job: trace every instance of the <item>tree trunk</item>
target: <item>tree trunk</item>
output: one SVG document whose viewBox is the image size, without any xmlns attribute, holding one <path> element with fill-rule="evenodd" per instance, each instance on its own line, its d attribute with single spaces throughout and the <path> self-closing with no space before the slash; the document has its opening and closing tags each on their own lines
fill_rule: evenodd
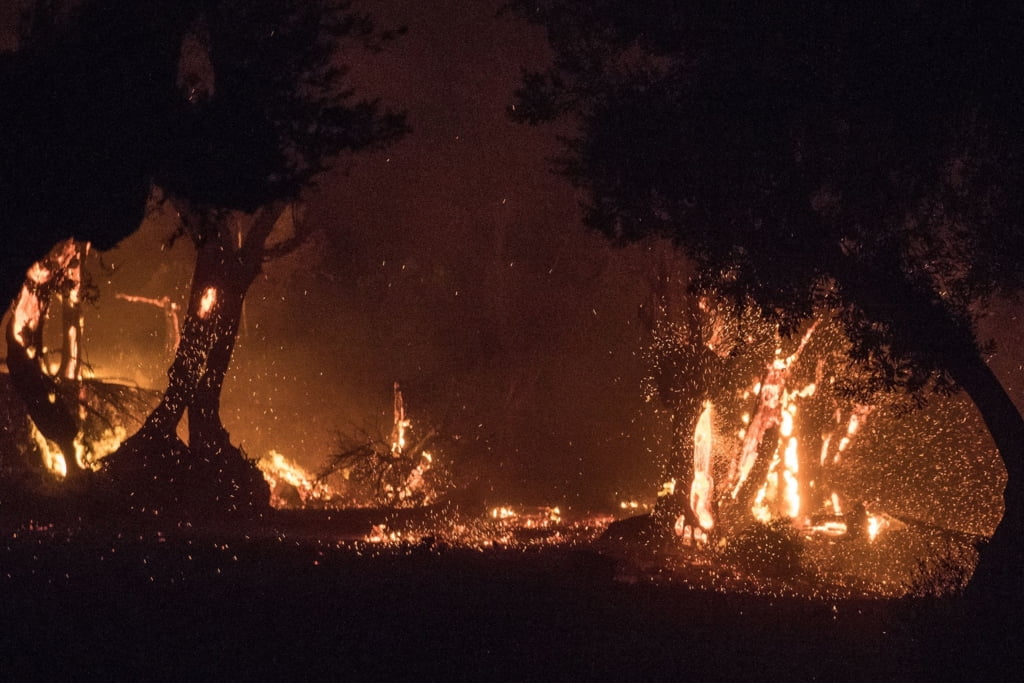
<svg viewBox="0 0 1024 683">
<path fill-rule="evenodd" d="M 987 598 L 1004 614 L 1013 614 L 1019 620 L 1024 582 L 1024 539 L 1021 535 L 1024 530 L 1024 419 L 980 354 L 976 344 L 974 331 L 953 316 L 948 309 L 929 292 L 917 288 L 900 275 L 897 267 L 890 270 L 880 269 L 866 273 L 855 269 L 843 275 L 844 284 L 869 317 L 896 325 L 907 324 L 905 311 L 912 311 L 922 350 L 941 362 L 942 366 L 968 395 L 979 411 L 998 449 L 1007 471 L 1008 480 L 1004 493 L 1004 515 L 989 543 L 981 551 L 979 563 L 969 590 L 974 596 Z"/>
<path fill-rule="evenodd" d="M 208 360 L 216 339 L 218 314 L 215 304 L 212 310 L 204 312 L 204 298 L 212 287 L 219 291 L 220 276 L 229 265 L 229 256 L 212 240 L 199 248 L 188 306 L 181 337 L 174 359 L 168 370 L 168 385 L 161 401 L 149 415 L 140 430 L 123 444 L 119 451 L 134 453 L 150 449 L 152 444 L 174 441 L 177 427 L 186 410 L 195 398 L 198 387 L 206 371 Z"/>
<path fill-rule="evenodd" d="M 151 476 L 142 477 L 163 486 L 177 481 L 190 489 L 172 499 L 176 504 L 188 498 L 200 505 L 213 503 L 222 507 L 263 507 L 269 504 L 269 489 L 259 472 L 231 442 L 220 416 L 221 392 L 236 341 L 245 295 L 259 272 L 267 240 L 284 207 L 276 206 L 263 209 L 250 227 L 244 243 L 237 247 L 222 215 L 212 217 L 217 224 L 203 223 L 189 303 L 178 348 L 168 374 L 168 387 L 159 405 L 151 412 L 142 428 L 106 460 L 122 472 L 152 468 Z M 189 441 L 187 447 L 177 438 L 177 427 L 188 411 Z M 156 499 L 165 498 L 163 491 L 153 490 Z M 198 215 L 199 220 L 210 220 L 210 216 Z"/>
<path fill-rule="evenodd" d="M 1004 493 L 1004 515 L 990 541 L 982 550 L 977 570 L 971 585 L 971 593 L 984 595 L 1004 608 L 1019 609 L 1024 591 L 1024 479 L 1024 420 L 1001 384 L 984 360 L 977 353 L 960 355 L 949 367 L 949 372 L 975 403 L 1001 455 L 1007 471 L 1007 483 Z"/>
<path fill-rule="evenodd" d="M 51 297 L 65 287 L 74 292 L 79 289 L 82 252 L 74 239 L 67 239 L 53 247 L 47 255 L 28 270 L 21 290 L 13 305 L 5 331 L 7 346 L 7 363 L 13 388 L 24 403 L 29 417 L 43 436 L 57 445 L 64 457 L 66 477 L 72 481 L 83 472 L 77 461 L 75 442 L 81 425 L 77 403 L 80 386 L 77 371 L 78 336 L 72 350 L 65 341 L 61 366 L 70 377 L 64 380 L 64 373 L 55 378 L 46 373 L 43 330 Z M 74 362 L 67 360 L 71 351 L 77 355 Z"/>
<path fill-rule="evenodd" d="M 694 476 L 694 463 L 693 454 L 695 430 L 701 414 L 701 401 L 689 395 L 685 395 L 685 399 L 677 402 L 672 409 L 672 442 L 669 462 L 665 471 L 666 476 L 675 482 L 673 493 L 658 498 L 654 516 L 659 524 L 670 528 L 676 526 L 680 516 L 684 519 L 686 525 L 696 528 L 700 526 L 699 521 L 690 504 L 690 492 Z"/>
<path fill-rule="evenodd" d="M 216 451 L 230 447 L 229 436 L 221 421 L 220 404 L 222 390 L 233 352 L 241 319 L 243 299 L 254 278 L 239 274 L 238 279 L 225 280 L 221 283 L 219 307 L 214 322 L 213 342 L 207 358 L 205 370 L 196 387 L 194 395 L 189 404 L 189 448 L 200 451 Z"/>
</svg>

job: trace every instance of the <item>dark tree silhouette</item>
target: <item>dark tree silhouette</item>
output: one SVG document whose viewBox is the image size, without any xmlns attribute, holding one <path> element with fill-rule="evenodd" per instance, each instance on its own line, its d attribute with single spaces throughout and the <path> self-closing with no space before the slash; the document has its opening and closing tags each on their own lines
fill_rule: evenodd
<svg viewBox="0 0 1024 683">
<path fill-rule="evenodd" d="M 555 60 L 548 71 L 526 73 L 511 114 L 531 124 L 568 115 L 578 122 L 578 133 L 569 139 L 558 167 L 588 194 L 587 223 L 619 243 L 655 234 L 672 238 L 697 265 L 696 284 L 740 302 L 752 301 L 785 332 L 796 332 L 819 306 L 839 311 L 855 358 L 871 368 L 876 381 L 913 392 L 962 386 L 978 407 L 1007 465 L 1006 513 L 979 564 L 977 583 L 1002 596 L 1021 596 L 1024 521 L 1024 421 L 985 362 L 975 329 L 976 318 L 993 295 L 1019 292 L 1024 282 L 1022 213 L 1024 86 L 1017 69 L 1024 59 L 1024 9 L 1017 5 L 982 6 L 978 3 L 898 3 L 790 2 L 769 4 L 654 1 L 640 5 L 609 0 L 527 0 L 511 3 L 513 13 L 546 27 Z"/>
<path fill-rule="evenodd" d="M 13 300 L 30 265 L 45 256 L 57 242 L 72 236 L 107 250 L 137 229 L 143 217 L 155 165 L 163 160 L 175 126 L 176 79 L 181 41 L 202 3 L 188 0 L 139 0 L 131 3 L 112 0 L 82 0 L 58 12 L 57 3 L 37 2 L 14 51 L 0 54 L 0 192 L 4 245 L 0 253 L 0 297 Z"/>
<path fill-rule="evenodd" d="M 0 54 L 0 201 L 5 242 L 0 254 L 0 294 L 13 300 L 25 281 L 15 305 L 39 305 L 42 315 L 27 338 L 21 329 L 8 328 L 8 363 L 12 380 L 38 428 L 52 441 L 61 444 L 70 476 L 79 472 L 72 444 L 82 425 L 76 387 L 80 385 L 77 354 L 63 354 L 74 366 L 63 366 L 54 378 L 46 370 L 39 340 L 49 298 L 75 280 L 66 268 L 78 268 L 81 259 L 63 260 L 52 245 L 80 244 L 108 248 L 136 230 L 143 217 L 154 173 L 169 153 L 179 96 L 176 81 L 182 40 L 202 3 L 153 0 L 125 3 L 91 0 L 60 2 L 27 2 L 16 51 Z M 49 286 L 35 287 L 33 269 L 49 265 Z"/>
</svg>

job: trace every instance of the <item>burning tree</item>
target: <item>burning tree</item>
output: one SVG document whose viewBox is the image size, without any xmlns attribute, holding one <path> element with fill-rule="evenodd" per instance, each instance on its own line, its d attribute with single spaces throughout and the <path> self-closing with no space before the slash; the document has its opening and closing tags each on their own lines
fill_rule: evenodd
<svg viewBox="0 0 1024 683">
<path fill-rule="evenodd" d="M 68 238 L 55 246 L 46 257 L 36 262 L 27 272 L 25 281 L 6 318 L 5 336 L 10 383 L 24 403 L 31 422 L 31 432 L 47 468 L 77 486 L 82 483 L 82 476 L 97 466 L 100 459 L 113 450 L 124 436 L 125 427 L 148 407 L 129 400 L 127 394 L 140 394 L 123 388 L 108 388 L 85 379 L 83 302 L 95 300 L 98 295 L 85 268 L 91 245 Z M 53 360 L 54 350 L 47 346 L 47 323 L 51 318 L 51 306 L 55 301 L 60 303 L 59 327 L 60 333 L 59 360 Z"/>
<path fill-rule="evenodd" d="M 86 466 L 84 447 L 81 441 L 80 395 L 82 388 L 81 362 L 79 346 L 82 327 L 80 305 L 83 295 L 82 262 L 89 245 L 80 245 L 70 238 L 57 245 L 48 255 L 30 268 L 18 297 L 15 301 L 5 329 L 7 348 L 7 363 L 14 388 L 24 401 L 31 418 L 44 437 L 57 444 L 65 461 L 61 468 L 71 479 Z M 51 298 L 58 298 L 64 303 L 63 342 L 60 365 L 56 373 L 52 373 L 44 340 L 44 329 Z"/>
<path fill-rule="evenodd" d="M 786 336 L 800 334 L 820 310 L 836 311 L 851 352 L 877 383 L 910 392 L 963 387 L 977 406 L 1003 458 L 1009 477 L 1005 515 L 979 565 L 981 584 L 1014 601 L 1024 594 L 1019 570 L 1024 548 L 1024 420 L 984 360 L 974 324 L 992 295 L 1021 290 L 1024 274 L 1016 257 L 1022 241 L 1022 85 L 1012 66 L 1022 61 L 1021 8 L 899 4 L 868 8 L 838 2 L 792 3 L 762 7 L 658 2 L 657 11 L 621 3 L 552 0 L 513 3 L 515 13 L 546 28 L 555 56 L 550 70 L 527 74 L 512 114 L 533 124 L 567 115 L 580 124 L 559 168 L 590 195 L 586 222 L 619 243 L 662 234 L 684 249 L 696 268 L 695 287 L 744 306 L 749 300 Z"/>
<path fill-rule="evenodd" d="M 665 470 L 669 480 L 659 499 L 656 515 L 662 524 L 674 526 L 679 534 L 686 530 L 734 534 L 754 520 L 790 519 L 801 526 L 810 526 L 812 516 L 826 508 L 838 513 L 842 507 L 827 482 L 829 472 L 839 461 L 870 406 L 893 405 L 895 397 L 863 383 L 863 375 L 849 359 L 849 342 L 831 315 L 822 311 L 797 340 L 783 340 L 775 323 L 761 315 L 754 305 L 737 307 L 711 293 L 689 294 L 684 282 L 685 262 L 670 253 L 662 253 L 644 317 L 653 341 L 645 353 L 650 370 L 645 387 L 648 399 L 658 399 L 674 428 Z"/>
<path fill-rule="evenodd" d="M 115 479 L 135 480 L 140 468 L 161 487 L 187 472 L 212 490 L 209 496 L 233 506 L 266 505 L 263 478 L 231 442 L 219 416 L 220 396 L 236 338 L 246 293 L 267 260 L 293 251 L 309 237 L 311 226 L 300 219 L 299 193 L 340 153 L 378 148 L 396 140 L 404 131 L 404 116 L 383 111 L 376 101 L 354 101 L 352 90 L 341 86 L 346 71 L 335 64 L 341 39 L 350 39 L 375 49 L 392 34 L 375 30 L 367 16 L 348 11 L 347 3 L 289 1 L 260 3 L 223 1 L 212 3 L 199 14 L 182 43 L 178 81 L 181 88 L 179 140 L 156 179 L 165 205 L 172 208 L 178 220 L 178 236 L 187 236 L 198 251 L 191 290 L 176 354 L 168 372 L 169 384 L 159 405 L 151 412 L 143 426 L 109 460 L 108 473 Z M 176 436 L 177 426 L 187 410 L 190 441 L 186 447 Z"/>
</svg>

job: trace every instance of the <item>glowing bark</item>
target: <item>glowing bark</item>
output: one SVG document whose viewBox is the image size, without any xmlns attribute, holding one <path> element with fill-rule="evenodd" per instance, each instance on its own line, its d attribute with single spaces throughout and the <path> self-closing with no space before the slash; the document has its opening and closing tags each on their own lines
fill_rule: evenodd
<svg viewBox="0 0 1024 683">
<path fill-rule="evenodd" d="M 27 412 L 41 435 L 58 446 L 65 461 L 63 472 L 70 478 L 75 478 L 84 468 L 82 449 L 77 442 L 81 425 L 78 402 L 80 386 L 79 360 L 81 324 L 76 299 L 81 295 L 81 259 L 85 251 L 71 238 L 56 245 L 46 257 L 31 266 L 19 294 L 13 305 L 5 333 L 8 348 L 7 363 L 12 384 L 26 406 Z M 76 302 L 69 316 L 77 321 L 67 328 L 60 371 L 56 377 L 50 375 L 43 340 L 43 329 L 52 296 L 63 292 L 67 301 L 74 294 Z"/>
<path fill-rule="evenodd" d="M 693 456 L 693 480 L 691 485 L 689 502 L 690 508 L 696 516 L 699 524 L 704 529 L 711 529 L 715 523 L 712 501 L 714 494 L 714 483 L 712 463 L 713 432 L 712 427 L 712 404 L 706 401 L 696 426 L 693 438 L 694 449 Z"/>
<path fill-rule="evenodd" d="M 761 449 L 761 445 L 769 431 L 777 429 L 782 424 L 782 399 L 793 365 L 797 362 L 818 324 L 814 323 L 804 336 L 795 352 L 786 358 L 775 358 L 767 368 L 758 393 L 758 404 L 750 423 L 745 431 L 739 456 L 730 464 L 729 483 L 732 499 L 736 500 L 749 477 L 755 462 Z"/>
</svg>

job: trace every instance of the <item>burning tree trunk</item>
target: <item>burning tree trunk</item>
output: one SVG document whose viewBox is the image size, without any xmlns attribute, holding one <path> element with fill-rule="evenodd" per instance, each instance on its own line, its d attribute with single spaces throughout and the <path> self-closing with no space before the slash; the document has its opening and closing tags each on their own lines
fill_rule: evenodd
<svg viewBox="0 0 1024 683">
<path fill-rule="evenodd" d="M 251 499 L 240 502 L 262 506 L 265 486 L 258 472 L 232 443 L 220 417 L 220 398 L 238 332 L 245 295 L 258 274 L 268 252 L 282 246 L 268 244 L 272 232 L 284 210 L 284 205 L 277 204 L 260 210 L 253 219 L 239 247 L 225 215 L 185 210 L 180 213 L 188 233 L 193 236 L 198 251 L 191 292 L 180 342 L 168 372 L 168 386 L 160 403 L 150 414 L 141 429 L 124 443 L 118 453 L 110 457 L 114 477 L 120 468 L 130 471 L 139 465 L 145 469 L 147 460 L 170 458 L 169 466 L 176 467 L 184 459 L 186 468 L 210 469 L 198 466 L 199 461 L 213 467 L 206 475 L 222 478 L 226 496 L 232 497 L 231 490 Z M 189 435 L 187 447 L 177 436 L 177 426 L 188 411 Z M 128 464 L 132 460 L 140 460 L 141 464 Z M 167 470 L 166 475 L 173 479 L 174 474 Z M 205 482 L 207 488 L 217 482 Z"/>
<path fill-rule="evenodd" d="M 715 385 L 721 378 L 725 363 L 721 343 L 723 319 L 710 309 L 706 298 L 687 292 L 681 262 L 672 250 L 668 248 L 659 260 L 653 277 L 650 303 L 641 310 L 641 319 L 651 330 L 653 341 L 650 351 L 651 373 L 648 391 L 658 396 L 668 410 L 672 426 L 670 453 L 664 472 L 668 482 L 654 512 L 660 524 L 681 529 L 685 527 L 709 529 L 710 501 L 702 494 L 703 488 L 713 490 L 713 472 L 702 469 L 705 462 L 710 467 L 710 403 Z"/>
<path fill-rule="evenodd" d="M 7 363 L 15 390 L 25 403 L 29 416 L 44 437 L 58 446 L 64 458 L 64 473 L 72 480 L 84 470 L 83 453 L 78 440 L 81 423 L 79 396 L 81 387 L 80 352 L 81 317 L 79 307 L 81 293 L 81 261 L 89 247 L 68 239 L 55 246 L 47 256 L 30 268 L 18 297 L 14 303 L 5 333 L 8 348 Z M 43 330 L 51 297 L 58 294 L 62 295 L 65 302 L 65 340 L 59 374 L 55 377 L 51 375 L 47 366 Z"/>
<path fill-rule="evenodd" d="M 715 492 L 712 455 L 713 449 L 712 403 L 707 400 L 696 424 L 693 439 L 694 445 L 692 482 L 689 493 L 689 509 L 694 513 L 698 525 L 705 530 L 711 529 L 715 523 L 715 516 L 713 500 Z"/>
<path fill-rule="evenodd" d="M 787 383 L 793 366 L 798 360 L 817 326 L 815 322 L 803 337 L 796 351 L 785 359 L 777 358 L 767 367 L 758 392 L 758 404 L 751 420 L 744 433 L 741 449 L 737 459 L 730 464 L 729 483 L 732 498 L 736 500 L 747 481 L 758 456 L 760 445 L 770 430 L 777 428 L 782 424 L 783 401 Z"/>
<path fill-rule="evenodd" d="M 815 381 L 817 399 L 803 404 L 795 417 L 796 429 L 801 436 L 801 448 L 798 454 L 798 464 L 800 475 L 798 483 L 802 517 L 807 520 L 811 513 L 820 509 L 824 502 L 823 495 L 827 485 L 824 479 L 826 450 L 830 440 L 830 427 L 834 420 L 830 402 L 825 395 L 824 368 L 825 364 L 823 358 L 816 362 Z"/>
<path fill-rule="evenodd" d="M 730 463 L 727 488 L 729 492 L 727 497 L 722 501 L 720 522 L 724 528 L 731 530 L 748 520 L 752 520 L 751 509 L 771 467 L 773 457 L 777 451 L 786 452 L 791 435 L 787 433 L 792 427 L 792 414 L 785 414 L 786 404 L 792 399 L 787 392 L 787 386 L 792 370 L 811 338 L 817 326 L 817 321 L 806 332 L 796 350 L 787 358 L 778 358 L 781 348 L 776 351 L 776 357 L 767 367 L 757 393 L 757 406 L 743 433 L 740 449 L 737 455 Z M 785 437 L 786 443 L 780 441 L 780 435 Z M 781 470 L 777 476 L 785 478 Z"/>
<path fill-rule="evenodd" d="M 58 375 L 64 380 L 80 383 L 82 378 L 81 346 L 84 328 L 84 319 L 81 306 L 84 294 L 83 279 L 83 263 L 90 250 L 89 243 L 79 244 L 78 256 L 71 261 L 67 270 L 67 282 L 62 298 L 62 330 L 63 344 Z"/>
</svg>

